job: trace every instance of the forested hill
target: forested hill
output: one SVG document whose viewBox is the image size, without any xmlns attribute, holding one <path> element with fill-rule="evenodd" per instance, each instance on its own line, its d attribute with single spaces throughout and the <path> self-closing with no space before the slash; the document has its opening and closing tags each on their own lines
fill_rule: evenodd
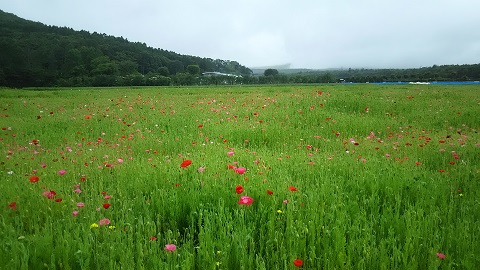
<svg viewBox="0 0 480 270">
<path fill-rule="evenodd" d="M 153 48 L 139 42 L 130 42 L 125 38 L 111 36 L 94 32 L 78 31 L 65 27 L 48 26 L 44 24 L 23 19 L 0 10 L 0 86 L 18 87 L 41 86 L 102 86 L 125 85 L 155 85 L 186 84 L 203 72 L 216 72 L 240 75 L 251 75 L 251 70 L 234 61 L 205 58 L 195 56 L 181 55 L 174 52 Z"/>
</svg>

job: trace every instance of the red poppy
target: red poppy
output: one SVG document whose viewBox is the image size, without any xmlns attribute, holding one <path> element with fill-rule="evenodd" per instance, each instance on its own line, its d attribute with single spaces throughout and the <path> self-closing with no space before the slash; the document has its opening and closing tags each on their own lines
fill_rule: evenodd
<svg viewBox="0 0 480 270">
<path fill-rule="evenodd" d="M 293 261 L 293 264 L 297 267 L 301 267 L 303 265 L 303 261 L 299 259 L 297 259 Z"/>
<path fill-rule="evenodd" d="M 39 177 L 35 175 L 33 176 L 31 176 L 29 180 L 31 181 L 29 182 L 35 183 L 39 181 Z"/>
<path fill-rule="evenodd" d="M 151 236 L 150 239 L 151 241 L 155 241 L 158 239 L 154 236 Z"/>
<path fill-rule="evenodd" d="M 271 190 L 267 190 L 267 194 L 269 195 L 273 195 L 273 192 Z"/>
<path fill-rule="evenodd" d="M 56 197 L 55 202 L 62 202 L 62 198 L 57 198 Z"/>
<path fill-rule="evenodd" d="M 13 210 L 17 210 L 17 205 L 15 201 L 11 202 L 9 205 L 8 203 L 8 208 L 12 209 Z"/>
<path fill-rule="evenodd" d="M 192 164 L 192 161 L 190 160 L 187 160 L 183 161 L 180 165 L 180 167 L 185 168 Z"/>
<path fill-rule="evenodd" d="M 107 203 L 105 203 L 104 205 L 103 203 L 103 208 L 108 209 L 111 205 Z"/>
<path fill-rule="evenodd" d="M 236 186 L 236 192 L 237 194 L 241 194 L 244 190 L 242 186 L 241 185 L 237 185 L 239 186 Z"/>
<path fill-rule="evenodd" d="M 289 186 L 288 190 L 289 188 L 289 190 L 294 192 L 298 191 L 298 189 L 292 186 Z"/>
</svg>

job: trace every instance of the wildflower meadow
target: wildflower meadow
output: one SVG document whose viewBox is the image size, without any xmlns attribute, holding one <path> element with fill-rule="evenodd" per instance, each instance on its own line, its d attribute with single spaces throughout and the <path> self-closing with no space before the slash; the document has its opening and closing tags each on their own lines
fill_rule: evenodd
<svg viewBox="0 0 480 270">
<path fill-rule="evenodd" d="M 479 86 L 411 85 L 334 85 L 106 88 L 53 89 L 20 90 L 0 89 L 0 189 L 0 269 L 478 269 L 480 262 L 480 92 Z"/>
</svg>

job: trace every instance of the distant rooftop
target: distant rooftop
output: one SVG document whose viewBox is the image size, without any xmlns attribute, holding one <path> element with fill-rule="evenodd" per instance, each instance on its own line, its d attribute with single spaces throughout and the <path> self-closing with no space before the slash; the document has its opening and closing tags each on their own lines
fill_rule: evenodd
<svg viewBox="0 0 480 270">
<path fill-rule="evenodd" d="M 237 77 L 241 77 L 243 76 L 232 74 L 230 74 L 218 72 L 203 72 L 202 75 L 207 76 L 226 76 Z"/>
</svg>

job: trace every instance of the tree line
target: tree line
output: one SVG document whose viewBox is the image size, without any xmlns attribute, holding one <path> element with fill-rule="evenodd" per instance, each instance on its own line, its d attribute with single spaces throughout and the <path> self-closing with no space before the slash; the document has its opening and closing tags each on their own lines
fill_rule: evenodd
<svg viewBox="0 0 480 270">
<path fill-rule="evenodd" d="M 426 67 L 414 69 L 356 69 L 318 70 L 286 70 L 266 69 L 264 73 L 255 75 L 251 70 L 235 61 L 205 58 L 180 54 L 170 51 L 149 47 L 145 43 L 131 42 L 122 37 L 116 37 L 95 32 L 77 31 L 66 27 L 48 26 L 41 23 L 26 20 L 0 10 L 0 86 L 15 87 L 89 86 L 140 86 L 246 84 L 293 84 L 297 83 L 380 82 L 413 81 L 480 81 L 480 64 L 468 65 L 450 65 Z M 202 76 L 206 72 L 218 72 L 213 75 Z"/>
<path fill-rule="evenodd" d="M 116 37 L 94 32 L 78 31 L 66 27 L 48 26 L 41 23 L 26 20 L 0 10 L 0 85 L 13 87 L 46 86 L 102 86 L 125 85 L 155 85 L 188 84 L 193 83 L 196 77 L 203 72 L 212 71 L 247 76 L 251 74 L 251 70 L 235 61 L 205 58 L 194 56 L 182 55 L 166 50 L 153 48 L 139 42 L 130 42 L 122 37 Z"/>
</svg>

